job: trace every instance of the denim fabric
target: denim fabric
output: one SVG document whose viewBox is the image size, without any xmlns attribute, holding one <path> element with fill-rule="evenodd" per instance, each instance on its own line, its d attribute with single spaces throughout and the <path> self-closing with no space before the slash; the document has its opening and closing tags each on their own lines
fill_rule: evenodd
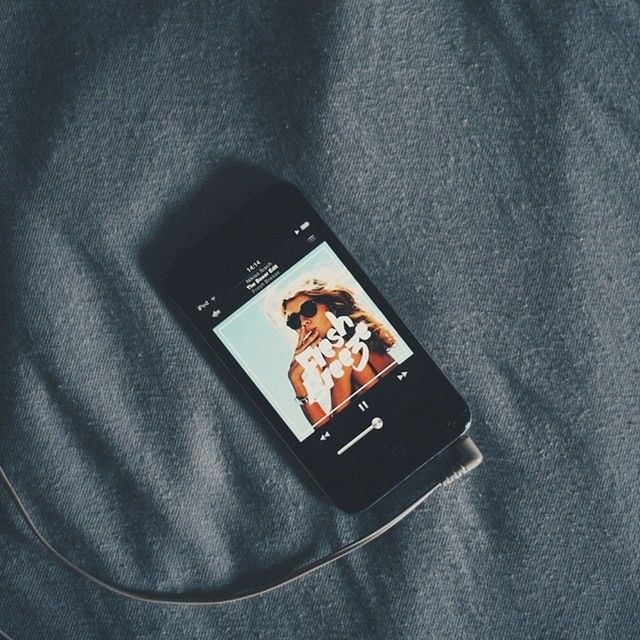
<svg viewBox="0 0 640 640">
<path fill-rule="evenodd" d="M 125 587 L 174 594 L 247 584 L 334 548 L 379 523 L 380 513 L 342 514 L 323 498 L 253 409 L 170 308 L 158 285 L 164 266 L 228 212 L 279 178 L 300 186 L 466 397 L 474 415 L 473 435 L 486 460 L 473 474 L 436 495 L 397 529 L 364 550 L 292 586 L 246 603 L 202 609 L 138 604 L 101 591 L 52 560 L 34 540 L 5 492 L 0 492 L 0 628 L 14 640 L 174 639 L 481 638 L 637 638 L 640 613 L 639 403 L 640 9 L 634 2 L 306 2 L 3 3 L 0 21 L 0 198 L 1 462 L 39 525 L 59 548 L 83 566 Z"/>
</svg>

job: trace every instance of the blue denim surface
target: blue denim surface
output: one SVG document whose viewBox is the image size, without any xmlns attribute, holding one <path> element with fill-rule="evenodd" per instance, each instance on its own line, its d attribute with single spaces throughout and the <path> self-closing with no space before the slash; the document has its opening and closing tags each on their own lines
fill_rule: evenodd
<svg viewBox="0 0 640 640">
<path fill-rule="evenodd" d="M 423 638 L 637 638 L 639 614 L 639 290 L 640 8 L 634 3 L 397 2 L 325 3 L 288 1 L 240 3 L 5 3 L 0 21 L 0 115 L 1 441 L 0 460 L 46 534 L 75 561 L 123 586 L 172 593 L 238 584 L 329 550 L 372 528 L 376 513 L 349 516 L 335 511 L 302 474 L 240 393 L 178 320 L 157 288 L 163 266 L 225 214 L 277 178 L 291 180 L 305 192 L 467 398 L 474 414 L 473 436 L 485 454 L 485 463 L 466 480 L 452 485 L 381 541 L 294 586 L 243 604 L 206 609 L 142 605 L 101 592 L 53 561 L 30 535 L 5 493 L 0 493 L 0 628 L 14 639 Z"/>
</svg>

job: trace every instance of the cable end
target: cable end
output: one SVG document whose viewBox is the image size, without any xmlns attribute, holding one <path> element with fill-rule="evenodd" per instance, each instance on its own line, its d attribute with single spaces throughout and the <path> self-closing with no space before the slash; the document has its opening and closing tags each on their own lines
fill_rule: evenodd
<svg viewBox="0 0 640 640">
<path fill-rule="evenodd" d="M 447 486 L 456 480 L 467 474 L 480 465 L 483 460 L 483 456 L 481 452 L 475 444 L 469 437 L 464 443 L 465 446 L 472 455 L 466 462 L 458 467 L 441 482 L 441 486 L 443 487 Z"/>
</svg>

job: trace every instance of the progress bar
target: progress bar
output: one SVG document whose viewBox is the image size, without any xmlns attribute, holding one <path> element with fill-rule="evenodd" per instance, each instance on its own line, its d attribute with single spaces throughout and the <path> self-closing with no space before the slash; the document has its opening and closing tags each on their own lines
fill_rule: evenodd
<svg viewBox="0 0 640 640">
<path fill-rule="evenodd" d="M 370 425 L 366 428 L 359 434 L 340 449 L 337 452 L 338 456 L 342 454 L 364 437 L 374 429 L 378 430 L 381 429 L 384 423 L 382 419 L 378 417 L 374 417 Z"/>
</svg>

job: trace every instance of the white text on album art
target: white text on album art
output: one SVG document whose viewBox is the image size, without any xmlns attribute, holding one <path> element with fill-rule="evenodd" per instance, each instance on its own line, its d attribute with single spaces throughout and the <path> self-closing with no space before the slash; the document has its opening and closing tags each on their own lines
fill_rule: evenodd
<svg viewBox="0 0 640 640">
<path fill-rule="evenodd" d="M 344 374 L 345 367 L 352 367 L 356 371 L 362 371 L 366 366 L 369 359 L 369 349 L 365 341 L 372 335 L 365 322 L 360 322 L 354 326 L 353 320 L 348 316 L 336 316 L 330 312 L 325 313 L 332 326 L 317 346 L 310 346 L 295 357 L 304 370 L 302 376 L 304 384 L 311 402 L 315 401 L 334 386 L 333 378 L 341 378 Z M 354 328 L 354 333 L 352 337 L 345 341 L 347 327 Z M 359 363 L 355 362 L 353 355 L 360 355 Z"/>
</svg>

